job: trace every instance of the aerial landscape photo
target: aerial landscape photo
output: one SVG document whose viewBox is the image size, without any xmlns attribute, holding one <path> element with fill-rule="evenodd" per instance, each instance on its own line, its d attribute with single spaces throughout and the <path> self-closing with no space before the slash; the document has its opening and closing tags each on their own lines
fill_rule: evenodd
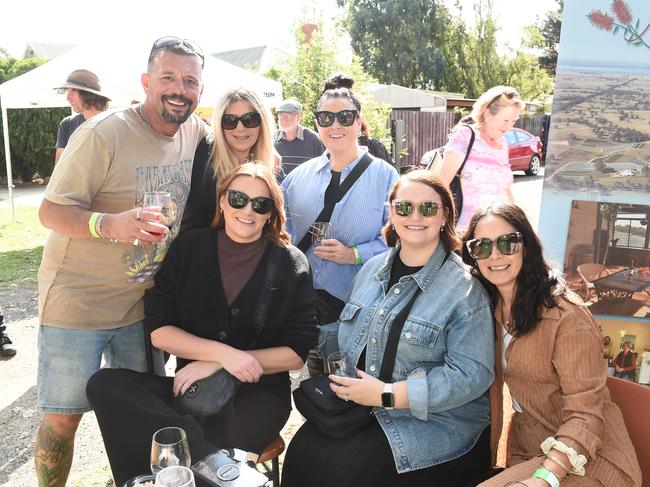
<svg viewBox="0 0 650 487">
<path fill-rule="evenodd" d="M 613 191 L 647 193 L 650 189 L 650 99 L 646 96 L 650 89 L 650 76 L 645 75 L 563 70 L 558 72 L 546 165 L 546 185 L 557 189 L 593 191 L 606 195 Z"/>
</svg>

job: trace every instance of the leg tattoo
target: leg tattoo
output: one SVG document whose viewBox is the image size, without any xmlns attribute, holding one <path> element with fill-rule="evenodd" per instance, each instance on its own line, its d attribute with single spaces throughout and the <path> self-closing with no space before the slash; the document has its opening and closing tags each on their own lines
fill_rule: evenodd
<svg viewBox="0 0 650 487">
<path fill-rule="evenodd" d="M 65 487 L 72 462 L 74 446 L 74 431 L 70 437 L 62 436 L 55 432 L 49 424 L 44 421 L 41 424 L 36 436 L 35 466 L 39 487 Z"/>
</svg>

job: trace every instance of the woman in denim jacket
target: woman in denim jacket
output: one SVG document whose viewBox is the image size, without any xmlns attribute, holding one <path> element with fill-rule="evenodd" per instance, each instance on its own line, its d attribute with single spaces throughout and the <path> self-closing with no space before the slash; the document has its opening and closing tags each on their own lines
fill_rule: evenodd
<svg viewBox="0 0 650 487">
<path fill-rule="evenodd" d="M 325 436 L 309 423 L 305 423 L 291 441 L 285 460 L 282 487 L 336 486 L 473 486 L 490 465 L 489 436 L 489 403 L 487 391 L 493 379 L 494 343 L 489 296 L 454 251 L 460 243 L 454 229 L 454 210 L 451 195 L 442 181 L 427 171 L 414 171 L 400 177 L 390 193 L 390 219 L 383 232 L 387 242 L 393 249 L 370 260 L 356 276 L 351 293 L 337 323 L 340 351 L 351 355 L 358 368 L 356 379 L 330 375 L 332 390 L 342 399 L 373 407 L 375 419 L 359 431 L 337 440 Z M 417 291 L 418 295 L 401 332 L 391 383 L 387 384 L 378 379 L 389 330 L 396 315 L 408 304 Z"/>
</svg>

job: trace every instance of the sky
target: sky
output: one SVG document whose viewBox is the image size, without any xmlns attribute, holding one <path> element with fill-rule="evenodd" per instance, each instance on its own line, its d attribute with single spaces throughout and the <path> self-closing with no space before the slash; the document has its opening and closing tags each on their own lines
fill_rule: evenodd
<svg viewBox="0 0 650 487">
<path fill-rule="evenodd" d="M 287 51 L 293 45 L 293 29 L 298 18 L 317 20 L 322 14 L 327 22 L 339 15 L 335 0 L 237 0 L 233 1 L 215 0 L 195 0 L 191 2 L 164 0 L 114 0 L 102 2 L 89 2 L 85 0 L 64 0 L 57 2 L 49 0 L 8 0 L 2 2 L 2 16 L 0 32 L 0 47 L 6 48 L 13 57 L 21 57 L 27 42 L 62 42 L 80 44 L 88 40 L 109 42 L 117 36 L 153 41 L 158 37 L 173 35 L 194 40 L 208 53 L 269 44 Z M 536 18 L 557 7 L 556 0 L 536 0 L 532 2 L 517 0 L 494 0 L 494 15 L 500 27 L 499 42 L 504 53 L 507 45 L 519 47 L 524 26 L 534 23 Z M 471 20 L 474 0 L 461 0 L 465 17 Z M 444 0 L 451 5 L 454 1 Z"/>
</svg>

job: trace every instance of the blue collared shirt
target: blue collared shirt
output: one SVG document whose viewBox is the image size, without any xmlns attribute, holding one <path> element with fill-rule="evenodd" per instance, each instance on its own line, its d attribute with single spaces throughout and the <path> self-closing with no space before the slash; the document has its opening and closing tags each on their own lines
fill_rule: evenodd
<svg viewBox="0 0 650 487">
<path fill-rule="evenodd" d="M 335 207 L 331 219 L 332 237 L 348 247 L 357 246 L 362 263 L 385 251 L 387 247 L 379 232 L 388 219 L 388 207 L 386 203 L 389 192 L 398 177 L 396 170 L 386 162 L 375 157 L 372 162 L 342 199 Z M 307 161 L 291 172 L 282 183 L 285 199 L 285 206 L 287 217 L 287 228 L 295 246 L 299 243 L 323 208 L 325 191 L 331 181 L 331 168 L 328 152 L 321 156 Z M 352 264 L 340 264 L 314 256 L 313 246 L 306 253 L 313 275 L 315 289 L 325 290 L 342 301 L 347 298 L 352 281 L 361 266 Z M 341 184 L 368 150 L 361 146 L 359 156 L 341 172 Z"/>
</svg>

